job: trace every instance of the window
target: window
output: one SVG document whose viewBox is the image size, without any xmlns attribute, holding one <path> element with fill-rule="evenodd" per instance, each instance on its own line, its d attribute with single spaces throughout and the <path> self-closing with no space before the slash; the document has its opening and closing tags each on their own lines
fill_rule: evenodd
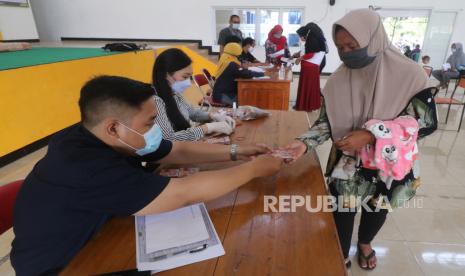
<svg viewBox="0 0 465 276">
<path fill-rule="evenodd" d="M 303 24 L 302 20 L 303 14 L 303 8 L 296 8 L 292 9 L 286 8 L 229 8 L 219 7 L 215 9 L 216 36 L 214 41 L 216 41 L 221 30 L 229 25 L 229 17 L 233 14 L 238 14 L 241 18 L 241 24 L 240 28 L 243 33 L 244 37 L 253 37 L 256 41 L 257 45 L 263 46 L 268 36 L 269 31 L 276 25 L 279 24 L 283 26 L 283 35 L 287 37 L 289 46 L 294 47 L 299 45 L 299 38 L 295 31 Z"/>
<path fill-rule="evenodd" d="M 429 12 L 426 10 L 396 10 L 382 9 L 380 13 L 387 35 L 394 45 L 403 53 L 407 45 L 412 49 L 417 45 L 423 46 L 424 39 L 428 23 Z"/>
<path fill-rule="evenodd" d="M 457 13 L 456 11 L 437 11 L 426 9 L 386 9 L 382 8 L 379 12 L 382 18 L 385 29 L 388 36 L 394 45 L 404 53 L 405 46 L 412 48 L 418 44 L 421 48 L 420 56 L 429 55 L 431 59 L 430 65 L 436 68 L 442 65 L 449 54 L 452 34 L 455 24 Z"/>
</svg>

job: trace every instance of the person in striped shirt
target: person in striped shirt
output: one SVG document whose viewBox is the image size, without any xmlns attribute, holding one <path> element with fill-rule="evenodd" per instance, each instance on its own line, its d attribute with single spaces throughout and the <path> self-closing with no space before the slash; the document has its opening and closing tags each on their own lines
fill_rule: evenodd
<svg viewBox="0 0 465 276">
<path fill-rule="evenodd" d="M 231 117 L 216 113 L 209 113 L 193 107 L 186 101 L 182 94 L 185 90 L 191 86 L 192 61 L 181 49 L 173 48 L 165 51 L 158 56 L 154 64 L 152 84 L 156 92 L 155 98 L 158 110 L 158 115 L 155 122 L 161 127 L 163 134 L 163 138 L 172 141 L 196 141 L 202 139 L 205 135 L 216 133 L 228 135 L 232 133 L 235 127 L 235 121 Z"/>
</svg>

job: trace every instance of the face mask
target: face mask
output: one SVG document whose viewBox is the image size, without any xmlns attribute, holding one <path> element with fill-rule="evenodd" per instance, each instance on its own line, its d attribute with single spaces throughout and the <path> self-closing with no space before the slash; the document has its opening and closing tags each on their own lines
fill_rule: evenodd
<svg viewBox="0 0 465 276">
<path fill-rule="evenodd" d="M 455 53 L 457 51 L 455 50 L 457 49 L 453 48 L 451 49 L 452 53 Z"/>
<path fill-rule="evenodd" d="M 353 69 L 359 69 L 364 67 L 372 63 L 376 57 L 377 56 L 369 56 L 368 53 L 368 46 L 363 48 L 362 48 L 345 53 L 339 52 L 339 55 L 341 60 L 348 68 Z"/>
<path fill-rule="evenodd" d="M 273 36 L 278 39 L 281 38 L 282 35 L 280 34 L 274 34 Z"/>
<path fill-rule="evenodd" d="M 159 147 L 162 140 L 162 132 L 160 127 L 156 124 L 148 131 L 144 134 L 143 135 L 121 123 L 124 127 L 133 132 L 143 137 L 145 142 L 145 147 L 140 149 L 137 149 L 126 143 L 120 139 L 118 139 L 120 142 L 134 150 L 136 154 L 140 156 L 147 155 L 147 154 L 155 152 Z"/>
<path fill-rule="evenodd" d="M 232 26 L 232 28 L 237 30 L 238 28 L 239 30 L 240 24 L 236 23 L 233 23 Z"/>
<path fill-rule="evenodd" d="M 175 81 L 172 85 L 171 87 L 174 92 L 181 94 L 188 88 L 191 86 L 191 82 L 190 79 L 187 79 L 183 81 Z"/>
</svg>

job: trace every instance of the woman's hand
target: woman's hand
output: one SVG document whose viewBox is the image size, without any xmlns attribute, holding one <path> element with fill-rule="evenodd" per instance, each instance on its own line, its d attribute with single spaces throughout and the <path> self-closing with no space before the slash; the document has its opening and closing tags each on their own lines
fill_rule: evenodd
<svg viewBox="0 0 465 276">
<path fill-rule="evenodd" d="M 295 62 L 296 65 L 300 64 L 301 60 L 302 62 L 302 57 L 300 57 L 296 59 Z"/>
<path fill-rule="evenodd" d="M 292 55 L 292 58 L 299 58 L 301 55 L 300 51 L 295 53 Z"/>
<path fill-rule="evenodd" d="M 301 141 L 297 140 L 295 140 L 283 148 L 292 154 L 293 156 L 293 160 L 291 163 L 295 162 L 298 159 L 307 151 L 307 145 Z"/>
<path fill-rule="evenodd" d="M 229 116 L 217 113 L 210 113 L 209 115 L 212 120 L 218 122 L 225 122 L 229 124 L 232 128 L 233 130 L 236 126 L 236 121 L 232 118 Z"/>
<path fill-rule="evenodd" d="M 353 131 L 343 138 L 335 142 L 335 146 L 340 150 L 345 151 L 356 151 L 361 149 L 368 144 L 373 144 L 375 143 L 375 139 L 374 135 L 370 132 L 366 130 L 356 130 L 358 131 Z"/>
</svg>

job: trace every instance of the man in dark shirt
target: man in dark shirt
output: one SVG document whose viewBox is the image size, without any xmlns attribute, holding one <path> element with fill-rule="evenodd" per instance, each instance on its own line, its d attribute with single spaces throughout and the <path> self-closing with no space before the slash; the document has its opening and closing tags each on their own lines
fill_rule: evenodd
<svg viewBox="0 0 465 276">
<path fill-rule="evenodd" d="M 26 179 L 18 195 L 14 210 L 14 228 L 15 238 L 12 244 L 11 261 L 17 275 L 56 275 L 68 263 L 111 216 L 144 215 L 168 211 L 193 203 L 213 199 L 233 190 L 254 178 L 271 175 L 277 172 L 281 166 L 282 161 L 267 155 L 261 155 L 249 162 L 227 169 L 200 173 L 180 179 L 172 179 L 147 172 L 141 165 L 142 161 L 176 164 L 212 162 L 240 159 L 247 160 L 252 156 L 268 152 L 264 146 L 227 146 L 188 142 L 170 142 L 162 139 L 159 126 L 153 123 L 157 113 L 154 97 L 154 91 L 150 85 L 121 77 L 101 76 L 91 80 L 82 88 L 79 103 L 81 114 L 81 122 L 60 132 L 51 139 L 46 156 L 38 162 Z"/>
<path fill-rule="evenodd" d="M 252 54 L 253 51 L 256 45 L 254 39 L 250 37 L 246 37 L 242 42 L 242 49 L 243 49 L 242 53 L 239 57 L 239 61 L 240 60 L 242 64 L 253 63 L 262 63 L 256 59 Z"/>
<path fill-rule="evenodd" d="M 229 26 L 221 30 L 219 34 L 218 41 L 218 45 L 220 45 L 220 57 L 223 52 L 224 47 L 227 43 L 226 41 L 228 37 L 233 36 L 235 36 L 239 38 L 242 43 L 243 36 L 241 30 L 239 29 L 240 25 L 240 17 L 237 15 L 231 15 L 230 18 L 229 22 Z"/>
</svg>

